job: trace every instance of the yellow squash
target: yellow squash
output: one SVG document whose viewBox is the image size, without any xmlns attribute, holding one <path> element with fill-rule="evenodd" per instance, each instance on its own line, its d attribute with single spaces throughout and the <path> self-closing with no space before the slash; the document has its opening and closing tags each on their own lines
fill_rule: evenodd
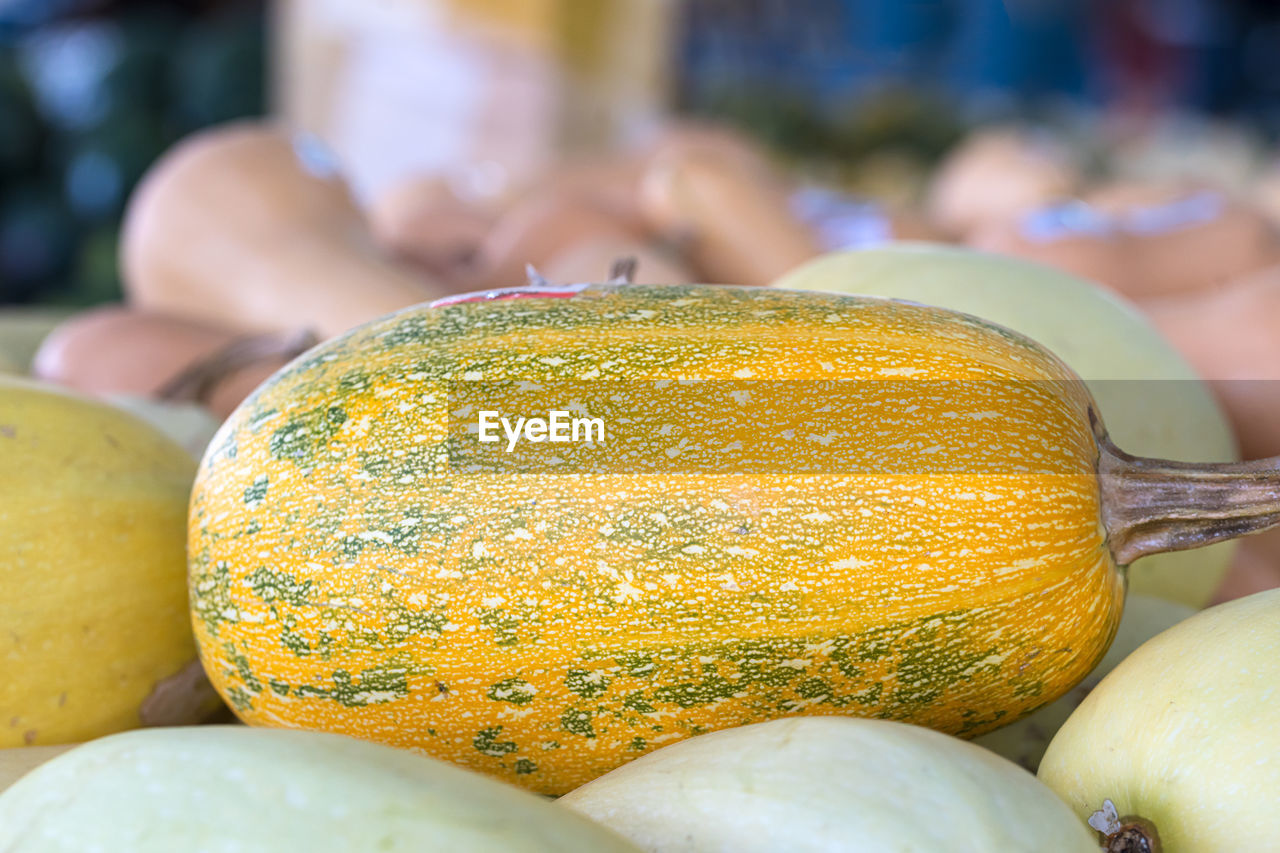
<svg viewBox="0 0 1280 853">
<path fill-rule="evenodd" d="M 0 378 L 0 710 L 0 748 L 74 742 L 146 724 L 195 722 L 219 704 L 199 669 L 189 625 L 184 580 L 185 511 L 195 465 L 188 453 L 153 428 L 122 410 L 23 380 Z"/>
<path fill-rule="evenodd" d="M 195 628 L 210 677 L 247 723 L 331 730 L 417 749 L 550 793 L 562 793 L 664 743 L 699 733 L 791 715 L 842 714 L 893 718 L 971 737 L 1017 718 L 1064 693 L 1098 663 L 1117 626 L 1125 586 L 1121 564 L 1168 543 L 1152 535 L 1129 473 L 1144 464 L 1110 448 L 1086 388 L 1059 360 L 1026 338 L 962 314 L 884 300 L 750 288 L 610 284 L 525 291 L 404 311 L 321 345 L 267 382 L 226 423 L 202 462 L 192 503 L 189 547 Z M 483 412 L 530 416 L 558 409 L 601 418 L 606 437 L 593 443 L 480 442 Z"/>
<path fill-rule="evenodd" d="M 1078 814 L 1107 837 L 1103 849 L 1109 853 L 1225 853 L 1276 849 L 1280 833 L 1280 707 L 1277 703 L 1277 686 L 1280 682 L 1280 588 L 1210 607 L 1148 640 L 1107 675 L 1064 724 L 1048 746 L 1038 776 Z"/>
</svg>

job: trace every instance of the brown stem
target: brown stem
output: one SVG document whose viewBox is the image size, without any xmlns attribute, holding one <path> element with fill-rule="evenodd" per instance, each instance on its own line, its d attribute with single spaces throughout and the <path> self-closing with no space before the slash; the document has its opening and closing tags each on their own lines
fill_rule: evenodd
<svg viewBox="0 0 1280 853">
<path fill-rule="evenodd" d="M 295 357 L 318 343 L 318 337 L 308 329 L 288 334 L 270 333 L 239 338 L 211 355 L 191 365 L 167 382 L 156 393 L 156 397 L 167 402 L 205 402 L 219 382 L 237 371 L 257 362 L 270 358 L 287 360 Z"/>
<path fill-rule="evenodd" d="M 215 710 L 223 707 L 218 694 L 207 678 L 200 661 L 196 658 L 180 671 L 157 683 L 139 707 L 139 717 L 142 725 L 150 727 L 192 725 L 214 715 Z"/>
<path fill-rule="evenodd" d="M 1144 555 L 1191 549 L 1280 526 L 1280 457 L 1240 463 L 1191 463 L 1134 457 L 1117 449 L 1104 435 L 1099 438 L 1100 455 L 1098 465 L 1103 521 L 1108 533 L 1111 550 L 1118 565 L 1127 565 Z"/>
<path fill-rule="evenodd" d="M 1151 822 L 1136 818 L 1121 818 L 1123 826 L 1113 834 L 1106 837 L 1104 849 L 1105 853 L 1162 853 L 1158 834 Z"/>
<path fill-rule="evenodd" d="M 1102 838 L 1102 853 L 1163 853 L 1159 834 L 1152 822 L 1144 818 L 1133 816 L 1120 817 L 1112 800 L 1108 798 L 1104 802 L 1102 808 L 1091 814 L 1087 821 L 1088 825 L 1097 831 Z"/>
<path fill-rule="evenodd" d="M 630 284 L 634 282 L 638 264 L 637 258 L 630 256 L 616 258 L 611 266 L 608 279 L 609 283 Z"/>
</svg>

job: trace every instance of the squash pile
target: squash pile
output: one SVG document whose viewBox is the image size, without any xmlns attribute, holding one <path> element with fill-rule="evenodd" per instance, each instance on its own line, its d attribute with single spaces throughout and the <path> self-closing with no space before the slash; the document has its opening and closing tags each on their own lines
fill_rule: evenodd
<svg viewBox="0 0 1280 853">
<path fill-rule="evenodd" d="M 1267 355 L 1262 335 L 1213 344 L 1213 333 L 1262 311 L 1274 280 L 1270 228 L 1248 203 L 1085 180 L 1061 152 L 1010 133 L 971 142 L 943 168 L 921 210 L 868 206 L 801 183 L 733 133 L 680 126 L 643 148 L 520 188 L 486 186 L 481 174 L 411 181 L 361 207 L 321 147 L 266 125 L 240 123 L 189 139 L 158 164 L 133 201 L 123 248 L 129 303 L 75 316 L 41 338 L 32 379 L 0 378 L 0 851 L 533 850 L 1264 850 L 1279 833 L 1278 593 L 1268 591 L 1195 612 L 1230 589 L 1228 564 L 1262 556 L 1231 541 L 1280 526 L 1280 464 L 1266 458 L 1268 397 L 1207 384 Z M 1027 260 L 921 243 L 832 251 L 901 237 L 950 238 L 1027 256 L 1026 217 L 1045 233 L 1083 241 L 1096 284 Z M 1224 228 L 1233 257 L 1217 268 L 1168 263 L 1168 230 Z M 1005 163 L 1009 182 L 978 199 L 972 162 Z M 175 426 L 175 403 L 203 412 L 205 432 Z"/>
</svg>

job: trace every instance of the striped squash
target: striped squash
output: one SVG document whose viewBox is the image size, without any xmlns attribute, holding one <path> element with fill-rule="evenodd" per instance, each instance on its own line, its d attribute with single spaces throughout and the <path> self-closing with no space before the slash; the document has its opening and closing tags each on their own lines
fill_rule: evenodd
<svg viewBox="0 0 1280 853">
<path fill-rule="evenodd" d="M 203 461 L 193 496 L 188 547 L 195 629 L 209 677 L 249 724 L 328 730 L 417 749 L 552 795 L 565 792 L 663 744 L 697 733 L 792 715 L 837 714 L 895 718 L 970 737 L 1014 720 L 1065 692 L 1091 670 L 1107 648 L 1120 617 L 1125 580 L 1109 545 L 1097 469 L 1104 440 L 1087 390 L 1059 360 L 1029 340 L 966 315 L 888 300 L 746 288 L 585 284 L 572 298 L 486 299 L 410 309 L 350 332 L 310 352 L 264 384 L 224 426 Z M 517 453 L 472 451 L 475 400 L 520 413 L 558 394 L 588 396 L 613 431 L 599 445 L 527 444 Z"/>
</svg>

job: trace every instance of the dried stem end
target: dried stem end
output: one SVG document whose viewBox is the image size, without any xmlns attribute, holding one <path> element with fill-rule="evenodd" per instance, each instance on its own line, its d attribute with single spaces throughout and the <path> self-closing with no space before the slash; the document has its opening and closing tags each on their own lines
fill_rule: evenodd
<svg viewBox="0 0 1280 853">
<path fill-rule="evenodd" d="M 616 259 L 611 266 L 608 279 L 609 283 L 624 284 L 634 283 L 638 265 L 638 260 L 630 255 Z"/>
<path fill-rule="evenodd" d="M 1280 526 L 1280 459 L 1275 458 L 1241 463 L 1191 463 L 1134 457 L 1115 447 L 1095 420 L 1099 450 L 1098 467 L 1103 519 L 1116 565 L 1127 566 L 1140 557 L 1158 553 L 1195 548 Z"/>
<path fill-rule="evenodd" d="M 1161 844 L 1158 832 L 1152 822 L 1144 818 L 1133 816 L 1120 817 L 1113 802 L 1107 798 L 1102 808 L 1092 814 L 1088 820 L 1088 824 L 1102 835 L 1102 850 L 1106 853 L 1161 853 Z"/>
</svg>

